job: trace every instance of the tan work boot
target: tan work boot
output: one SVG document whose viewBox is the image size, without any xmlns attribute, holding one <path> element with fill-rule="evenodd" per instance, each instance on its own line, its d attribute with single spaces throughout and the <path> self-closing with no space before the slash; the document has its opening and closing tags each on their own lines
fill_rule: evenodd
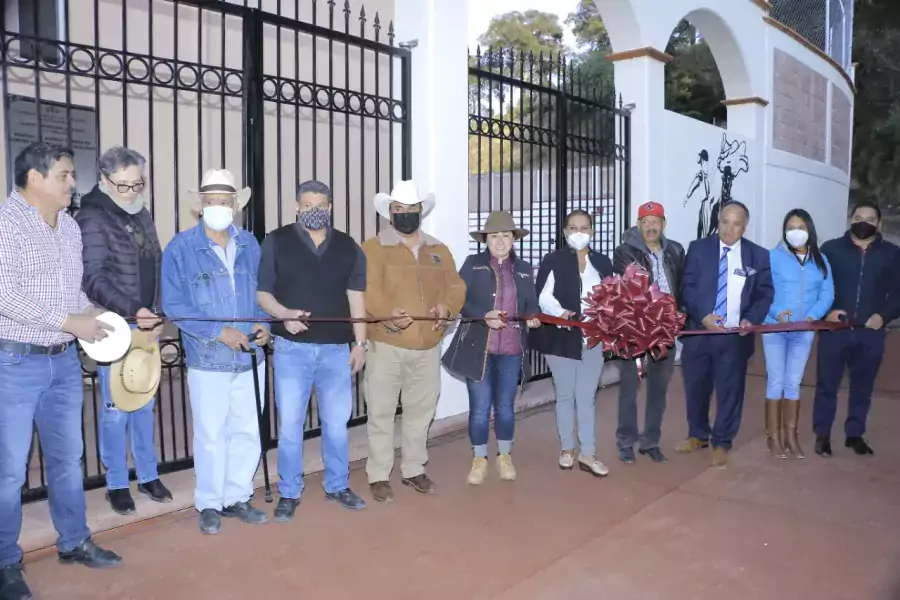
<svg viewBox="0 0 900 600">
<path fill-rule="evenodd" d="M 500 453 L 497 458 L 496 464 L 501 480 L 508 481 L 515 481 L 517 474 L 510 454 L 506 454 Z"/>
<path fill-rule="evenodd" d="M 800 406 L 800 400 L 782 400 L 783 424 L 784 438 L 787 450 L 800 460 L 806 457 L 800 445 L 798 435 L 798 429 Z"/>
<path fill-rule="evenodd" d="M 707 441 L 700 440 L 694 437 L 690 437 L 674 449 L 679 453 L 689 453 L 706 448 L 710 445 Z"/>
<path fill-rule="evenodd" d="M 380 503 L 390 503 L 393 499 L 393 494 L 391 486 L 388 481 L 380 481 L 376 482 L 370 483 L 370 490 L 374 500 Z"/>
<path fill-rule="evenodd" d="M 765 399 L 765 429 L 768 449 L 773 456 L 780 459 L 786 459 L 787 455 L 784 448 L 783 442 L 782 419 L 782 408 L 785 403 L 785 400 L 773 400 Z"/>
<path fill-rule="evenodd" d="M 488 462 L 486 458 L 478 457 L 474 457 L 467 481 L 469 485 L 479 485 L 483 483 L 486 477 L 488 469 Z"/>
<path fill-rule="evenodd" d="M 717 447 L 713 449 L 712 466 L 718 468 L 723 469 L 727 467 L 728 457 L 728 452 L 725 448 L 721 447 Z"/>
</svg>

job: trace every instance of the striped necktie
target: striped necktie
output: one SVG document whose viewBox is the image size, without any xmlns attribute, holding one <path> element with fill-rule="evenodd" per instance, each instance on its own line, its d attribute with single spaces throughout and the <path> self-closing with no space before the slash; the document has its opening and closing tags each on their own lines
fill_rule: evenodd
<svg viewBox="0 0 900 600">
<path fill-rule="evenodd" d="M 718 284 L 714 314 L 722 318 L 724 322 L 727 318 L 727 294 L 728 272 L 728 254 L 731 248 L 727 247 L 723 247 L 722 255 L 721 255 L 718 267 Z"/>
</svg>

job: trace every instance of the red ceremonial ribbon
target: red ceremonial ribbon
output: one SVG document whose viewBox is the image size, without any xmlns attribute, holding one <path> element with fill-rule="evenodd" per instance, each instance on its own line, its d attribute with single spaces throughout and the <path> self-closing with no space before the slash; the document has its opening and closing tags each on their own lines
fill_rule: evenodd
<svg viewBox="0 0 900 600">
<path fill-rule="evenodd" d="M 675 299 L 670 295 L 660 291 L 657 282 L 650 284 L 650 274 L 636 263 L 627 267 L 624 274 L 607 277 L 589 293 L 585 300 L 589 307 L 582 312 L 587 318 L 581 322 L 543 314 L 502 317 L 505 322 L 522 322 L 538 319 L 545 325 L 580 328 L 590 349 L 602 344 L 604 351 L 626 359 L 633 359 L 648 353 L 655 359 L 665 358 L 678 337 L 688 335 L 741 334 L 807 331 L 829 331 L 852 328 L 852 324 L 845 322 L 836 323 L 823 321 L 782 323 L 732 328 L 685 330 L 686 315 L 678 311 Z M 167 316 L 159 319 L 175 322 L 192 321 L 236 323 L 281 323 L 292 319 L 248 317 L 189 317 Z M 394 321 L 395 317 L 372 316 L 362 318 L 322 317 L 308 316 L 297 320 L 307 323 L 334 322 L 375 324 Z M 402 316 L 413 321 L 451 322 L 485 322 L 485 317 L 464 317 L 414 316 Z M 136 322 L 138 317 L 125 317 L 128 322 Z"/>
</svg>

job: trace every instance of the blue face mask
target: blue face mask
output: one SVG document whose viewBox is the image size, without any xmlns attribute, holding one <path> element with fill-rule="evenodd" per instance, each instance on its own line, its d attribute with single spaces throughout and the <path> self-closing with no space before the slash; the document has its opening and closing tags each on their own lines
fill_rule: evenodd
<svg viewBox="0 0 900 600">
<path fill-rule="evenodd" d="M 328 211 L 317 208 L 311 209 L 313 210 L 298 213 L 298 223 L 306 229 L 311 231 L 320 230 L 328 226 L 330 222 L 330 215 Z"/>
</svg>

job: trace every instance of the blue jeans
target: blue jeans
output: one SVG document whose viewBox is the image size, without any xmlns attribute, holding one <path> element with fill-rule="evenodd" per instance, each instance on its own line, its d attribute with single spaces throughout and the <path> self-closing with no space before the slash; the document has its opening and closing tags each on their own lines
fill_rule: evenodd
<svg viewBox="0 0 900 600">
<path fill-rule="evenodd" d="M 522 355 L 487 355 L 485 373 L 481 381 L 467 380 L 470 407 L 468 423 L 469 436 L 476 457 L 486 458 L 489 433 L 489 423 L 492 407 L 494 412 L 494 430 L 500 453 L 508 454 L 511 450 L 515 424 L 514 407 L 519 377 L 522 369 Z"/>
<path fill-rule="evenodd" d="M 800 400 L 800 387 L 813 342 L 815 334 L 811 332 L 787 332 L 764 334 L 762 340 L 766 362 L 767 378 L 766 399 L 771 400 Z"/>
<path fill-rule="evenodd" d="M 274 356 L 275 395 L 278 412 L 278 464 L 279 480 L 278 487 L 281 497 L 298 499 L 303 491 L 303 459 L 304 425 L 313 388 L 316 392 L 318 414 L 322 432 L 322 453 L 325 467 L 324 488 L 327 493 L 336 493 L 349 487 L 349 456 L 347 424 L 352 412 L 352 389 L 349 344 L 319 344 L 297 343 L 276 336 Z"/>
<path fill-rule="evenodd" d="M 75 346 L 54 356 L 0 352 L 0 568 L 19 563 L 23 554 L 17 542 L 22 522 L 21 489 L 24 484 L 35 423 L 37 427 L 43 456 L 48 488 L 50 515 L 58 535 L 56 546 L 60 552 L 72 551 L 91 535 L 87 525 L 81 460 L 83 455 L 82 420 L 83 396 L 81 366 Z"/>
<path fill-rule="evenodd" d="M 98 418 L 98 441 L 101 460 L 106 470 L 106 482 L 108 490 L 125 489 L 129 488 L 129 472 L 127 456 L 129 438 L 138 483 L 142 484 L 158 479 L 157 458 L 154 440 L 155 417 L 154 413 L 155 397 L 139 410 L 132 412 L 120 411 L 113 403 L 110 387 L 110 366 L 97 365 L 97 382 L 99 387 L 101 403 Z"/>
</svg>

